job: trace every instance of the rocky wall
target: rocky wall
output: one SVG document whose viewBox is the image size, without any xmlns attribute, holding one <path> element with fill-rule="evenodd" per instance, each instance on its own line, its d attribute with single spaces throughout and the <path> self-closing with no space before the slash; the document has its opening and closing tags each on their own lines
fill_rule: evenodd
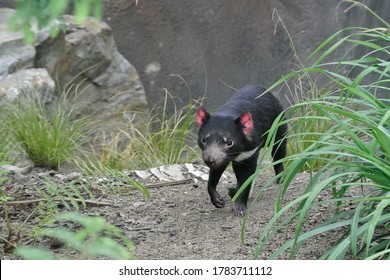
<svg viewBox="0 0 390 280">
<path fill-rule="evenodd" d="M 134 1 L 124 0 L 110 1 L 106 0 L 104 19 L 113 27 L 113 33 L 119 49 L 127 59 L 131 61 L 138 70 L 148 97 L 154 103 L 162 99 L 165 87 L 175 96 L 182 98 L 185 104 L 191 94 L 194 99 L 206 95 L 205 105 L 212 110 L 223 104 L 234 91 L 228 86 L 239 88 L 249 84 L 270 86 L 283 75 L 299 67 L 295 54 L 303 61 L 328 37 L 343 28 L 353 26 L 377 27 L 382 25 L 369 12 L 362 8 L 340 0 L 205 0 L 189 1 L 155 0 L 139 1 L 137 6 Z M 390 0 L 360 0 L 376 12 L 390 22 Z M 289 37 L 293 40 L 296 52 L 292 49 Z M 284 28 L 275 12 L 277 11 L 286 28 Z M 192 90 L 190 95 L 187 86 Z"/>
</svg>

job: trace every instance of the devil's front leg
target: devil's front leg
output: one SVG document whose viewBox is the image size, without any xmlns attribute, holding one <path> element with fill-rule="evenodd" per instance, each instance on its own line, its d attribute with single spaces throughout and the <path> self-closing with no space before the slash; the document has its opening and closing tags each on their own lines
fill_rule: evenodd
<svg viewBox="0 0 390 280">
<path fill-rule="evenodd" d="M 250 158 L 240 162 L 233 162 L 233 169 L 237 179 L 237 187 L 229 190 L 229 194 L 232 198 L 236 193 L 247 180 L 250 176 L 254 174 L 256 170 L 258 153 Z M 235 204 L 236 204 L 235 212 L 237 216 L 242 216 L 247 208 L 247 202 L 249 197 L 252 181 L 248 185 L 241 193 L 236 200 Z"/>
<path fill-rule="evenodd" d="M 215 207 L 220 208 L 224 207 L 225 203 L 225 201 L 220 195 L 217 191 L 216 188 L 220 178 L 226 168 L 226 166 L 224 166 L 217 169 L 211 169 L 209 174 L 208 187 L 208 192 L 210 196 L 211 201 Z"/>
</svg>

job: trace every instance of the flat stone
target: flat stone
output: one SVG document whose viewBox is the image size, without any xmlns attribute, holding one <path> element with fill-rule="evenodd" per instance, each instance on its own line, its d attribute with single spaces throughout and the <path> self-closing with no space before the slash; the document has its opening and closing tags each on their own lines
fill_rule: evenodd
<svg viewBox="0 0 390 280">
<path fill-rule="evenodd" d="M 133 172 L 140 178 L 143 179 L 147 179 L 151 176 L 153 175 L 148 171 L 144 170 L 138 170 Z"/>
<path fill-rule="evenodd" d="M 201 180 L 206 181 L 208 180 L 208 174 L 209 172 L 199 168 L 198 167 L 197 165 L 196 167 L 192 164 L 185 164 L 185 166 L 187 169 L 188 173 L 192 174 L 192 175 Z"/>
<path fill-rule="evenodd" d="M 162 172 L 167 175 L 172 179 L 170 180 L 177 181 L 184 180 L 186 179 L 183 174 L 183 169 L 182 171 L 181 165 L 165 165 L 167 166 L 162 166 L 159 168 L 161 172 Z"/>
<path fill-rule="evenodd" d="M 170 178 L 163 173 L 157 168 L 151 168 L 150 171 L 159 181 L 163 181 L 168 182 L 173 181 Z"/>
</svg>

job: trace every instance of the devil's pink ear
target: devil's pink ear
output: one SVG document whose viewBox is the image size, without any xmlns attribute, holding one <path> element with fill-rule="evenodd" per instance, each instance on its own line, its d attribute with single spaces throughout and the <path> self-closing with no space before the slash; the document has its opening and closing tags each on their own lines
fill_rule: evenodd
<svg viewBox="0 0 390 280">
<path fill-rule="evenodd" d="M 253 120 L 251 114 L 252 113 L 247 112 L 245 113 L 243 113 L 239 118 L 240 123 L 243 131 L 245 135 L 249 135 L 253 129 Z"/>
<path fill-rule="evenodd" d="M 203 126 L 209 117 L 210 116 L 209 114 L 204 107 L 199 107 L 195 116 L 195 122 L 197 126 L 199 128 Z"/>
</svg>

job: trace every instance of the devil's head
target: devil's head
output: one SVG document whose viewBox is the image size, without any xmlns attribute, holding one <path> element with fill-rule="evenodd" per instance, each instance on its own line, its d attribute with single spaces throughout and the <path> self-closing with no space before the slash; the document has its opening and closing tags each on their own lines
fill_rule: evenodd
<svg viewBox="0 0 390 280">
<path fill-rule="evenodd" d="M 198 128 L 199 126 L 198 139 L 198 146 L 202 149 L 203 161 L 212 169 L 216 169 L 224 165 L 227 165 L 232 160 L 233 160 L 248 147 L 252 141 L 254 126 L 251 113 L 246 112 L 237 117 L 222 114 L 210 115 L 204 107 L 199 107 L 195 116 L 195 122 Z"/>
</svg>

